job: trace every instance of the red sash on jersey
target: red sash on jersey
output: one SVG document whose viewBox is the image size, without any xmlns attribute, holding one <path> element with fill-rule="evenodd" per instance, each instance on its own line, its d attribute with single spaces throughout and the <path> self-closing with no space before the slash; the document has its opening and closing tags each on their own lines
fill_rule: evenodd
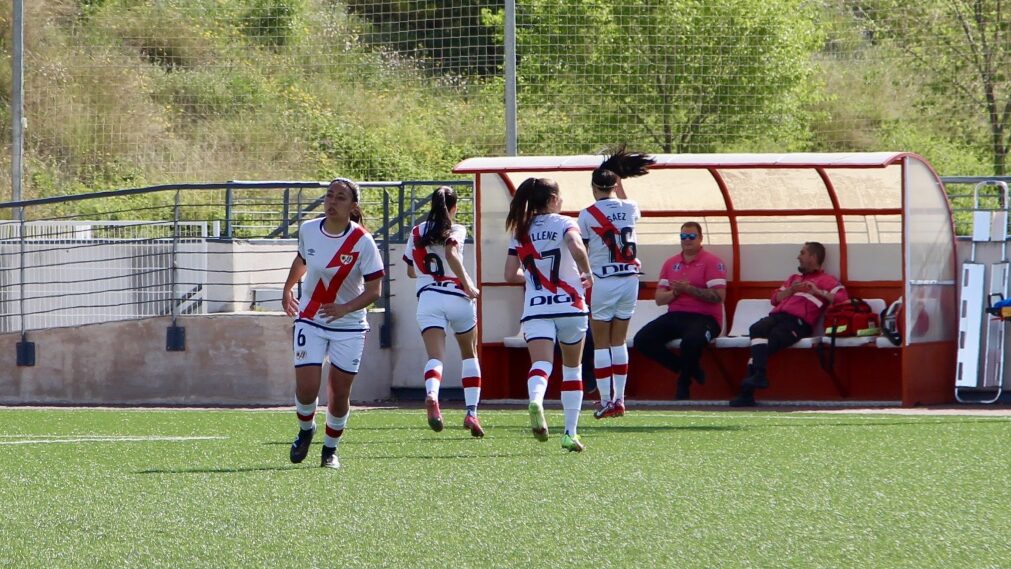
<svg viewBox="0 0 1011 569">
<path fill-rule="evenodd" d="M 569 294 L 573 300 L 572 306 L 581 310 L 585 310 L 585 304 L 583 299 L 576 289 L 562 279 L 557 283 L 553 283 L 550 279 L 546 277 L 537 269 L 536 264 L 525 268 L 535 273 L 542 286 L 552 293 L 557 294 L 558 288 Z M 518 239 L 520 245 L 517 252 L 522 264 L 522 259 L 529 256 L 535 259 L 543 259 L 527 235 Z"/>
<path fill-rule="evenodd" d="M 435 275 L 428 272 L 428 268 L 425 259 L 428 253 L 427 249 L 419 245 L 421 237 L 420 226 L 415 226 L 412 231 L 412 237 L 414 246 L 413 253 L 413 259 L 415 267 L 424 274 L 431 277 L 437 282 L 454 282 L 462 291 L 462 282 L 460 278 Z"/>
<path fill-rule="evenodd" d="M 328 264 L 326 268 L 339 267 L 328 286 L 324 287 L 322 281 L 318 282 L 305 309 L 300 313 L 299 318 L 311 319 L 315 317 L 321 305 L 333 302 L 336 298 L 340 288 L 352 270 L 359 257 L 358 253 L 352 250 L 366 233 L 360 226 L 356 226 Z"/>
<path fill-rule="evenodd" d="M 600 227 L 591 228 L 602 240 L 612 253 L 612 257 L 620 262 L 631 263 L 635 263 L 637 267 L 641 265 L 638 259 L 626 257 L 617 247 L 617 237 L 622 234 L 613 223 L 594 204 L 589 206 L 586 210 L 598 223 Z M 609 241 L 603 237 L 607 232 L 611 232 L 614 238 Z"/>
</svg>

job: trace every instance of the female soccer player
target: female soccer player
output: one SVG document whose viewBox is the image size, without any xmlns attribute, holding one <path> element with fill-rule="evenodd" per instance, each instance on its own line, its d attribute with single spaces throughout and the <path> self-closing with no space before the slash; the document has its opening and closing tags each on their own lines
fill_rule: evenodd
<svg viewBox="0 0 1011 569">
<path fill-rule="evenodd" d="M 428 359 L 424 369 L 428 425 L 436 432 L 442 431 L 444 426 L 438 400 L 442 377 L 447 325 L 455 333 L 462 357 L 462 380 L 467 411 L 463 423 L 474 437 L 483 437 L 484 433 L 477 416 L 481 382 L 479 365 L 476 353 L 476 298 L 480 295 L 463 265 L 463 250 L 467 228 L 454 222 L 457 209 L 457 196 L 450 187 L 442 186 L 432 194 L 431 208 L 426 221 L 413 228 L 403 258 L 408 266 L 408 276 L 417 279 L 417 317 Z"/>
<path fill-rule="evenodd" d="M 561 397 L 565 418 L 565 429 L 561 445 L 564 450 L 579 452 L 585 448 L 576 431 L 583 395 L 581 376 L 581 358 L 587 323 L 584 292 L 594 284 L 588 260 L 575 220 L 558 214 L 562 204 L 557 183 L 547 178 L 528 178 L 518 187 L 512 200 L 505 227 L 513 234 L 505 265 L 504 276 L 507 282 L 525 284 L 524 304 L 521 320 L 521 329 L 526 340 L 532 363 L 528 376 L 529 407 L 532 433 L 540 442 L 548 441 L 548 429 L 543 410 L 543 400 L 552 366 L 556 338 L 561 345 L 563 367 Z"/>
<path fill-rule="evenodd" d="M 290 462 L 299 463 L 306 457 L 316 429 L 314 417 L 317 406 L 323 358 L 328 356 L 330 363 L 326 425 L 321 456 L 321 467 L 340 468 L 337 448 L 349 418 L 351 386 L 360 365 L 367 329 L 366 308 L 380 296 L 384 265 L 374 240 L 361 224 L 362 214 L 358 205 L 360 189 L 353 181 L 338 177 L 328 187 L 324 201 L 325 216 L 302 224 L 299 233 L 298 253 L 293 261 L 283 292 L 283 306 L 288 316 L 297 316 L 294 327 L 293 344 L 296 385 L 296 409 L 300 430 L 290 449 Z M 292 288 L 305 276 L 305 292 L 298 301 Z"/>
<path fill-rule="evenodd" d="M 647 174 L 647 167 L 656 161 L 642 154 L 628 153 L 623 144 L 592 173 L 591 185 L 595 203 L 580 212 L 578 222 L 594 273 L 595 283 L 591 300 L 591 314 L 590 325 L 594 346 L 594 373 L 602 404 L 593 415 L 598 419 L 623 416 L 625 410 L 624 401 L 629 358 L 626 343 L 628 326 L 638 298 L 640 263 L 637 257 L 635 223 L 642 216 L 636 203 L 626 198 L 621 182 L 623 178 Z M 612 398 L 612 375 L 614 389 Z"/>
</svg>

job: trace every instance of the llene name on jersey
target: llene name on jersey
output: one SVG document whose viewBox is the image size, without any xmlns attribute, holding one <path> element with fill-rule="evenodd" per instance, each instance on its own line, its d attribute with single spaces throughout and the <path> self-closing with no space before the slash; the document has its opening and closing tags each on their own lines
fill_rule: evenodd
<svg viewBox="0 0 1011 569">
<path fill-rule="evenodd" d="M 552 241 L 557 239 L 557 232 L 553 231 L 538 231 L 530 233 L 530 238 L 532 241 L 543 240 L 552 240 Z"/>
</svg>

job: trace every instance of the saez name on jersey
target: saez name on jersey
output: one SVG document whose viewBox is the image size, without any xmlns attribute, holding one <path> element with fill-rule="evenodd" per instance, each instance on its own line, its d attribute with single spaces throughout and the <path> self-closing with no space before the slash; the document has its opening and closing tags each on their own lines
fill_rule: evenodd
<svg viewBox="0 0 1011 569">
<path fill-rule="evenodd" d="M 538 231 L 530 233 L 530 238 L 532 241 L 543 240 L 557 240 L 557 232 L 553 231 Z"/>
<path fill-rule="evenodd" d="M 623 221 L 627 220 L 625 212 L 616 212 L 608 215 L 606 217 L 610 222 L 617 221 Z"/>
</svg>

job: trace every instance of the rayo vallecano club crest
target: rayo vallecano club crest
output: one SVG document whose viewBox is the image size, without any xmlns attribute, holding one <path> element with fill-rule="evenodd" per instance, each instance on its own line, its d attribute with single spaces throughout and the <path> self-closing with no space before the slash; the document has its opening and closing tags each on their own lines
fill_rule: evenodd
<svg viewBox="0 0 1011 569">
<path fill-rule="evenodd" d="M 341 264 L 347 265 L 353 263 L 354 259 L 354 256 L 350 254 L 341 254 L 339 259 Z"/>
</svg>

